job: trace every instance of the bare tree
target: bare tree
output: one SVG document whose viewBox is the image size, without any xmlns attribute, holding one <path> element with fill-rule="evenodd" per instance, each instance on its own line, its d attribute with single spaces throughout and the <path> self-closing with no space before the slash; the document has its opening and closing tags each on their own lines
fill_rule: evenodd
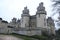
<svg viewBox="0 0 60 40">
<path fill-rule="evenodd" d="M 58 26 L 60 26 L 60 0 L 51 0 L 53 3 L 52 7 L 53 5 L 53 11 L 54 11 L 53 15 L 58 14 L 59 14 L 58 19 L 59 20 L 56 20 Z"/>
</svg>

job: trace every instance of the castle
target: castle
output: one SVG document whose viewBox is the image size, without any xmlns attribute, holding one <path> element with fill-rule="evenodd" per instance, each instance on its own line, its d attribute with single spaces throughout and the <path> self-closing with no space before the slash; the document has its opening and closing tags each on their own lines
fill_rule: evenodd
<svg viewBox="0 0 60 40">
<path fill-rule="evenodd" d="M 0 33 L 15 33 L 27 35 L 40 35 L 45 32 L 51 34 L 55 34 L 55 27 L 54 20 L 50 17 L 49 16 L 47 20 L 46 17 L 47 13 L 46 13 L 44 5 L 43 7 L 43 2 L 41 2 L 37 8 L 37 10 L 36 15 L 30 16 L 29 11 L 30 10 L 26 8 L 28 7 L 24 7 L 24 11 L 23 9 L 20 21 L 19 18 L 17 21 L 16 18 L 13 18 L 11 22 L 9 23 L 6 21 L 2 20 L 2 18 L 0 18 Z"/>
</svg>

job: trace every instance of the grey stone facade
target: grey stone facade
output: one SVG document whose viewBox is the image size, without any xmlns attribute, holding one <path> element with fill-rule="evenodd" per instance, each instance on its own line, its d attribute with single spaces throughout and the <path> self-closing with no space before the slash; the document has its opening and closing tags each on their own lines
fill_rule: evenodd
<svg viewBox="0 0 60 40">
<path fill-rule="evenodd" d="M 55 29 L 53 28 L 55 28 L 53 20 L 50 16 L 50 19 L 49 16 L 47 20 L 46 17 L 46 13 L 44 5 L 43 7 L 43 2 L 41 2 L 37 8 L 37 10 L 36 15 L 30 16 L 29 11 L 30 10 L 26 8 L 28 7 L 24 7 L 24 10 L 22 12 L 21 19 L 18 19 L 18 20 L 15 18 L 14 17 L 10 23 L 6 22 L 8 21 L 3 21 L 0 17 L 0 33 L 15 33 L 27 35 L 41 35 L 43 31 L 44 32 L 45 31 L 46 32 L 55 34 Z M 51 25 L 50 26 L 50 24 L 51 24 Z"/>
</svg>

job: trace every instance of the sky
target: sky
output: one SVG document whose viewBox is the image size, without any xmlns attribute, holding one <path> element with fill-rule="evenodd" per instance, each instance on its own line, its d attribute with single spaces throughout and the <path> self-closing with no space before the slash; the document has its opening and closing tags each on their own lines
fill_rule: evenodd
<svg viewBox="0 0 60 40">
<path fill-rule="evenodd" d="M 36 10 L 40 2 L 44 2 L 44 6 L 46 7 L 47 15 L 48 16 L 49 16 L 53 13 L 51 13 L 51 7 L 50 9 L 51 5 L 51 1 L 49 0 L 0 0 L 0 17 L 4 20 L 9 21 L 7 22 L 12 21 L 10 20 L 14 17 L 18 19 L 22 18 L 21 17 L 22 11 L 23 10 L 25 6 L 27 6 L 30 12 L 29 14 L 31 15 L 35 15 L 36 14 Z"/>
<path fill-rule="evenodd" d="M 14 16 L 15 18 L 20 19 L 21 18 L 22 10 L 25 9 L 23 8 L 27 6 L 27 8 L 28 8 L 30 12 L 28 13 L 31 15 L 35 15 L 37 10 L 37 8 L 39 5 L 39 3 L 44 2 L 45 9 L 47 12 L 47 17 L 52 15 L 53 14 L 52 11 L 52 2 L 49 0 L 0 0 L 0 18 L 3 18 L 1 19 L 8 21 L 9 23 Z M 57 15 L 55 15 L 54 17 L 56 20 L 57 16 L 56 18 Z"/>
</svg>

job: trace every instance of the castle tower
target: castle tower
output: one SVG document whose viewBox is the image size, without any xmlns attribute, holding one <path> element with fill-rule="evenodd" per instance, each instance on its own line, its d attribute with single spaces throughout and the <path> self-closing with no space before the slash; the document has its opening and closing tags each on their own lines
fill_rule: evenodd
<svg viewBox="0 0 60 40">
<path fill-rule="evenodd" d="M 13 24 L 16 24 L 16 20 L 17 22 L 16 18 L 13 18 L 12 21 Z"/>
<path fill-rule="evenodd" d="M 1 17 L 0 20 L 0 24 L 2 20 L 2 19 Z"/>
<path fill-rule="evenodd" d="M 51 33 L 55 35 L 55 27 L 54 20 L 50 17 L 48 17 L 47 21 L 47 25 L 49 28 L 51 32 Z"/>
<path fill-rule="evenodd" d="M 24 27 L 29 27 L 29 9 L 26 8 L 28 7 L 24 7 L 24 8 L 21 21 L 21 27 L 26 28 Z"/>
<path fill-rule="evenodd" d="M 37 23 L 37 27 L 44 28 L 46 28 L 46 13 L 44 5 L 43 7 L 43 2 L 41 2 L 37 8 L 36 17 L 37 21 L 36 19 Z"/>
</svg>

